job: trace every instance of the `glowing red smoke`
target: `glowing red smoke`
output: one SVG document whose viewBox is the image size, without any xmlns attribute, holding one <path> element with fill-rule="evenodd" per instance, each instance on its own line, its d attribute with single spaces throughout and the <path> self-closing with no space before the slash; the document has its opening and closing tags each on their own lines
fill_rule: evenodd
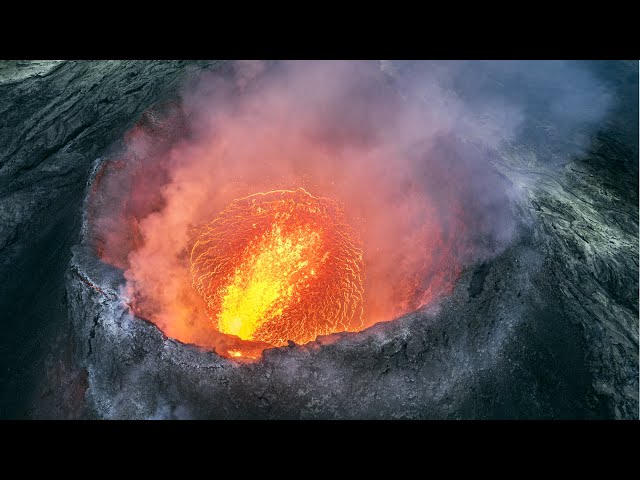
<svg viewBox="0 0 640 480">
<path fill-rule="evenodd" d="M 468 249 L 458 187 L 462 177 L 457 169 L 433 157 L 435 134 L 446 132 L 453 119 L 424 114 L 408 105 L 394 90 L 374 63 L 320 62 L 248 69 L 247 64 L 225 77 L 206 73 L 186 89 L 179 104 L 147 116 L 128 136 L 125 150 L 118 162 L 105 163 L 105 174 L 97 183 L 91 210 L 97 251 L 103 260 L 125 269 L 126 295 L 137 314 L 153 322 L 170 337 L 216 349 L 220 353 L 233 356 L 242 346 L 246 356 L 256 356 L 265 344 L 248 347 L 241 340 L 219 333 L 206 313 L 206 304 L 191 285 L 189 252 L 201 228 L 236 199 L 266 191 L 303 189 L 343 205 L 345 220 L 361 237 L 366 277 L 363 294 L 363 328 L 419 308 L 450 289 L 460 271 L 462 259 Z"/>
</svg>

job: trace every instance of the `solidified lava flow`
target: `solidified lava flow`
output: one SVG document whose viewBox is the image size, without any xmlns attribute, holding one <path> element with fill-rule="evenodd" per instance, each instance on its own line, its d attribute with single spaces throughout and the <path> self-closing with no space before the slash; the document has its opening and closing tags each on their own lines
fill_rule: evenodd
<svg viewBox="0 0 640 480">
<path fill-rule="evenodd" d="M 311 195 L 301 187 L 294 191 L 284 190 L 261 193 L 235 200 L 212 221 L 198 230 L 191 254 L 191 271 L 193 286 L 205 301 L 208 315 L 220 332 L 236 336 L 244 340 L 264 342 L 274 346 L 283 346 L 290 340 L 302 344 L 329 333 L 362 329 L 363 297 L 363 254 L 358 234 L 346 224 L 342 210 L 332 200 Z"/>
</svg>

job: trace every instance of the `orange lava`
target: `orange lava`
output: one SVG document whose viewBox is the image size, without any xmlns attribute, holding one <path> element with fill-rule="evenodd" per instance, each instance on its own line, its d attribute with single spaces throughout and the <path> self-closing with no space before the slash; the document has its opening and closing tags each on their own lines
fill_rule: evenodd
<svg viewBox="0 0 640 480">
<path fill-rule="evenodd" d="M 135 315 L 156 325 L 169 338 L 214 351 L 224 357 L 241 360 L 260 358 L 265 349 L 287 345 L 288 340 L 314 348 L 314 339 L 323 344 L 343 336 L 322 337 L 330 333 L 361 331 L 380 322 L 390 321 L 428 305 L 450 292 L 487 226 L 487 218 L 473 214 L 480 208 L 484 212 L 482 181 L 449 132 L 451 119 L 437 117 L 399 96 L 376 65 L 320 62 L 285 68 L 284 77 L 277 71 L 246 89 L 222 78 L 205 76 L 199 84 L 188 88 L 175 105 L 150 110 L 125 136 L 123 150 L 101 166 L 92 185 L 87 210 L 91 245 L 101 260 L 122 270 L 126 282 L 120 293 Z"/>
<path fill-rule="evenodd" d="M 289 340 L 303 344 L 330 333 L 361 330 L 363 325 L 363 254 L 358 234 L 346 224 L 342 210 L 332 200 L 311 195 L 301 187 L 294 191 L 282 190 L 260 193 L 235 200 L 212 221 L 198 230 L 191 254 L 191 272 L 193 287 L 204 298 L 208 316 L 219 331 L 246 341 L 259 341 L 274 346 L 285 346 Z M 228 353 L 235 357 L 243 355 L 238 349 Z"/>
</svg>

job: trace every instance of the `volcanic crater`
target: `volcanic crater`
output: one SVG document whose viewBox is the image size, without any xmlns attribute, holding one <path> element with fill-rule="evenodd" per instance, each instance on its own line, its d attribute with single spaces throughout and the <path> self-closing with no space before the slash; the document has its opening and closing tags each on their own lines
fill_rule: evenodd
<svg viewBox="0 0 640 480">
<path fill-rule="evenodd" d="M 64 61 L 38 82 L 61 85 L 74 76 L 116 79 L 95 105 L 97 110 L 113 103 L 129 122 L 97 150 L 79 128 L 62 132 L 46 154 L 83 173 L 75 178 L 80 237 L 69 234 L 70 259 L 64 261 L 64 316 L 72 326 L 54 345 L 55 373 L 49 367 L 44 390 L 51 391 L 51 382 L 74 386 L 80 393 L 54 407 L 41 405 L 39 415 L 95 418 L 636 418 L 638 405 L 637 358 L 637 190 L 628 180 L 637 177 L 637 145 L 629 140 L 628 124 L 631 91 L 621 87 L 613 93 L 618 106 L 592 117 L 607 127 L 571 122 L 555 107 L 535 113 L 529 106 L 524 120 L 499 102 L 478 105 L 464 96 L 479 97 L 465 74 L 456 77 L 454 95 L 410 62 L 255 63 L 209 62 L 192 69 L 167 63 L 164 74 L 151 62 L 132 62 L 117 70 L 104 63 L 94 72 Z M 467 67 L 507 99 L 510 80 L 518 92 L 518 77 L 489 65 L 488 74 L 475 64 Z M 138 80 L 149 96 L 130 113 L 123 113 L 117 93 Z M 533 92 L 537 102 L 557 96 L 560 86 Z M 593 90 L 590 76 L 575 89 Z M 49 176 L 45 167 L 27 174 Z M 166 86 L 149 89 L 162 76 Z M 428 89 L 415 89 L 417 76 Z"/>
</svg>

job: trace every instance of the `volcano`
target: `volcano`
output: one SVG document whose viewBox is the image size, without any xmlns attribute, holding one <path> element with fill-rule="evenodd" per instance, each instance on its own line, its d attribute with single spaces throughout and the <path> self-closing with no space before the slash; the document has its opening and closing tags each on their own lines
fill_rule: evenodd
<svg viewBox="0 0 640 480">
<path fill-rule="evenodd" d="M 638 62 L 63 62 L 0 65 L 0 109 L 4 116 L 0 208 L 2 214 L 0 308 L 5 312 L 3 362 L 2 416 L 10 418 L 380 419 L 521 418 L 638 418 L 638 167 Z"/>
</svg>

